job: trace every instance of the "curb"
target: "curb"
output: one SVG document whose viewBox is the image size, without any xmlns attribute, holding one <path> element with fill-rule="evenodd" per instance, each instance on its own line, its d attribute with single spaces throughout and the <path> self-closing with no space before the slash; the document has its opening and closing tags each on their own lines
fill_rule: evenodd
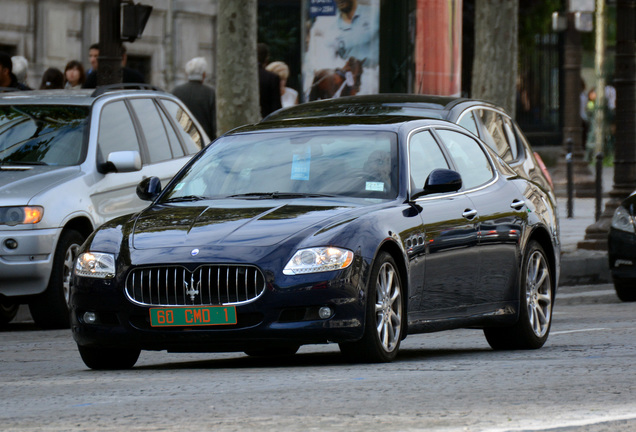
<svg viewBox="0 0 636 432">
<path fill-rule="evenodd" d="M 561 257 L 561 269 L 559 286 L 569 286 L 612 283 L 612 279 L 609 264 L 607 251 L 577 250 L 568 252 L 564 252 Z"/>
<path fill-rule="evenodd" d="M 564 305 L 569 306 L 573 305 L 596 304 L 618 304 L 623 303 L 617 296 L 612 284 L 604 284 L 602 285 L 589 285 L 567 286 L 560 286 L 557 291 L 555 302 L 556 307 Z"/>
</svg>

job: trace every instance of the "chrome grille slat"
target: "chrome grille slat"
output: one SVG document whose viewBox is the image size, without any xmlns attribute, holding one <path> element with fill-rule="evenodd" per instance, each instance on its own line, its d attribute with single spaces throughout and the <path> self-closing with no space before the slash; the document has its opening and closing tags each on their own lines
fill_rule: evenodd
<svg viewBox="0 0 636 432">
<path fill-rule="evenodd" d="M 257 267 L 246 265 L 203 265 L 196 268 L 191 271 L 183 265 L 166 266 L 139 267 L 131 270 L 126 279 L 126 296 L 135 303 L 153 306 L 178 306 L 201 305 L 239 304 L 251 302 L 262 294 L 266 285 L 264 276 Z"/>
</svg>

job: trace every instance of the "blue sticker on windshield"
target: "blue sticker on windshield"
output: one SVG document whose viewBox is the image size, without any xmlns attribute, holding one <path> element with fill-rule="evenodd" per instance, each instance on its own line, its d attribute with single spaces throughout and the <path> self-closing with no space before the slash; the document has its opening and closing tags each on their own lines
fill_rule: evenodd
<svg viewBox="0 0 636 432">
<path fill-rule="evenodd" d="M 310 172 L 311 154 L 310 148 L 307 148 L 306 152 L 302 154 L 293 154 L 291 174 L 291 180 L 301 180 L 308 181 L 310 176 Z"/>
</svg>

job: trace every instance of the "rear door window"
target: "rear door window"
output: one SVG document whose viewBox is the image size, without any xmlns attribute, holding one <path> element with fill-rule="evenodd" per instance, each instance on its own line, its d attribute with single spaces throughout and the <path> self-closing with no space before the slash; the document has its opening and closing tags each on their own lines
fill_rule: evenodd
<svg viewBox="0 0 636 432">
<path fill-rule="evenodd" d="M 471 189 L 477 187 L 486 183 L 492 179 L 494 175 L 494 171 L 489 160 L 484 151 L 476 140 L 467 135 L 455 131 L 439 129 L 437 132 L 448 150 L 457 170 L 461 176 L 464 189 Z"/>
<path fill-rule="evenodd" d="M 130 102 L 135 112 L 146 141 L 150 163 L 154 163 L 172 159 L 173 157 L 169 141 L 164 124 L 154 103 L 151 99 L 132 99 Z"/>
</svg>

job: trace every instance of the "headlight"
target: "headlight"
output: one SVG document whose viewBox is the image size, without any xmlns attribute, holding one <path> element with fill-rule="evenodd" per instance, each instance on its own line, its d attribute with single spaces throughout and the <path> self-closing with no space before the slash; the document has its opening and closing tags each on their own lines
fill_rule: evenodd
<svg viewBox="0 0 636 432">
<path fill-rule="evenodd" d="M 17 206 L 15 207 L 0 207 L 0 225 L 3 224 L 13 226 L 20 224 L 36 224 L 42 220 L 44 210 L 43 207 L 37 206 Z"/>
<path fill-rule="evenodd" d="M 612 227 L 618 230 L 635 233 L 635 223 L 634 218 L 624 206 L 618 206 L 614 213 L 611 224 Z"/>
<path fill-rule="evenodd" d="M 108 279 L 115 277 L 115 256 L 110 254 L 91 252 L 81 254 L 77 259 L 75 266 L 75 273 L 77 276 Z"/>
<path fill-rule="evenodd" d="M 304 249 L 297 251 L 287 264 L 283 270 L 284 275 L 291 275 L 321 272 L 337 270 L 346 268 L 353 262 L 353 252 L 345 249 L 329 247 L 314 248 Z"/>
</svg>

